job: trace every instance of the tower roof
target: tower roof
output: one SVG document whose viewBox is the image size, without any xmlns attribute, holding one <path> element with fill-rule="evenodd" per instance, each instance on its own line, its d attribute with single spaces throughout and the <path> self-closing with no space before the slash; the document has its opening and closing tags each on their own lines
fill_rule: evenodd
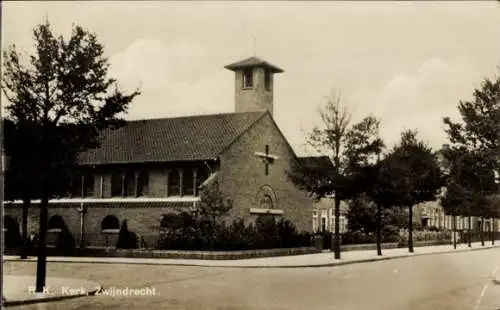
<svg viewBox="0 0 500 310">
<path fill-rule="evenodd" d="M 225 68 L 230 70 L 235 71 L 242 68 L 251 67 L 262 67 L 268 69 L 273 73 L 280 73 L 284 72 L 283 70 L 265 61 L 264 61 L 257 57 L 252 57 L 245 59 L 226 66 L 225 67 Z"/>
</svg>

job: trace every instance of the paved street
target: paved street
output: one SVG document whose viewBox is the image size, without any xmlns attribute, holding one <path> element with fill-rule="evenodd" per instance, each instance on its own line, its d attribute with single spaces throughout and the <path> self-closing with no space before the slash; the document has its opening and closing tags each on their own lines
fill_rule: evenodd
<svg viewBox="0 0 500 310">
<path fill-rule="evenodd" d="M 170 266 L 91 264 L 79 263 L 48 263 L 48 277 L 75 277 L 95 281 L 104 287 L 131 288 L 155 287 L 156 296 L 125 297 L 93 296 L 35 305 L 17 306 L 11 309 L 190 309 L 194 310 L 211 309 L 256 309 L 328 309 L 345 310 L 372 309 L 389 310 L 418 309 L 441 310 L 500 310 L 500 285 L 493 285 L 491 278 L 500 272 L 500 248 L 486 250 L 425 256 L 333 267 L 301 268 L 270 268 L 260 269 Z M 35 263 L 6 262 L 5 269 L 6 274 L 29 275 L 34 273 Z"/>
</svg>

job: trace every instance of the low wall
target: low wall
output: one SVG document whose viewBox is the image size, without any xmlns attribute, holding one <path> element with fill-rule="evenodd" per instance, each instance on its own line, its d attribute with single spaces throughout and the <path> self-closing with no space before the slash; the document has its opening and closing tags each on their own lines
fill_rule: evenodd
<svg viewBox="0 0 500 310">
<path fill-rule="evenodd" d="M 452 240 L 432 240 L 428 241 L 414 241 L 414 247 L 426 246 L 441 245 L 447 245 L 452 244 Z M 407 247 L 407 245 L 403 246 L 406 247 Z"/>
<path fill-rule="evenodd" d="M 375 250 L 376 248 L 376 244 L 357 244 L 355 245 L 342 245 L 341 247 L 341 251 L 350 251 L 369 250 Z M 381 245 L 382 249 L 393 249 L 398 247 L 398 243 L 394 242 L 396 243 L 384 243 Z"/>
<path fill-rule="evenodd" d="M 113 257 L 136 258 L 185 259 L 221 260 L 230 260 L 254 258 L 300 255 L 319 253 L 322 251 L 312 247 L 290 248 L 253 250 L 239 251 L 191 251 L 169 250 L 133 249 L 120 249 L 97 247 L 88 247 L 82 251 L 76 250 L 74 256 L 91 257 Z M 50 256 L 60 256 L 54 247 L 47 247 L 47 255 Z M 11 250 L 5 255 L 19 255 L 19 250 Z M 36 248 L 31 251 L 30 256 L 36 256 Z"/>
<path fill-rule="evenodd" d="M 359 244 L 355 245 L 342 245 L 341 248 L 342 251 L 346 251 L 367 250 L 376 250 L 376 244 Z M 429 241 L 414 241 L 413 243 L 414 247 L 430 246 L 439 245 L 445 245 L 452 244 L 452 240 L 431 240 Z M 400 244 L 396 242 L 392 243 L 382 243 L 382 249 L 387 249 L 404 248 L 409 246 L 406 244 Z"/>
<path fill-rule="evenodd" d="M 301 248 L 273 249 L 237 251 L 187 251 L 165 250 L 145 250 L 135 249 L 131 250 L 119 249 L 103 249 L 95 248 L 85 249 L 83 253 L 79 256 L 104 257 L 119 257 L 142 258 L 153 258 L 176 259 L 191 259 L 214 260 L 230 260 L 267 257 L 286 256 L 319 253 L 320 251 L 313 247 L 305 247 Z"/>
<path fill-rule="evenodd" d="M 270 257 L 299 255 L 321 253 L 323 250 L 313 247 L 290 248 L 282 249 L 270 249 L 237 251 L 191 251 L 169 250 L 133 249 L 120 249 L 97 247 L 88 247 L 81 251 L 76 250 L 75 256 L 92 257 L 114 257 L 137 258 L 153 258 L 176 259 L 192 259 L 215 260 L 229 260 Z M 351 251 L 376 250 L 376 244 L 358 244 L 356 245 L 341 245 L 341 252 Z M 414 247 L 441 245 L 452 245 L 452 240 L 435 240 L 431 241 L 414 241 Z M 383 243 L 381 248 L 385 250 L 397 248 L 404 248 L 408 246 L 395 243 Z M 60 256 L 54 247 L 47 246 L 47 256 Z M 6 249 L 4 255 L 19 255 L 19 249 Z M 29 256 L 36 256 L 36 248 L 29 252 Z"/>
</svg>

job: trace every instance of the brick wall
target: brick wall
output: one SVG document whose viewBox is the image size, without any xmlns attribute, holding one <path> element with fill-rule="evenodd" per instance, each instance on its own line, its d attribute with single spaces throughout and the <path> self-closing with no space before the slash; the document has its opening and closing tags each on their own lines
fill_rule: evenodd
<svg viewBox="0 0 500 310">
<path fill-rule="evenodd" d="M 253 68 L 253 87 L 248 89 L 243 89 L 243 72 L 238 70 L 235 74 L 235 112 L 248 112 L 268 109 L 272 114 L 273 110 L 273 75 L 271 75 L 271 86 L 270 90 L 266 90 L 264 82 L 265 69 L 261 68 Z"/>
<path fill-rule="evenodd" d="M 116 236 L 101 233 L 101 224 L 103 219 L 109 215 L 113 215 L 119 220 L 120 226 L 124 220 L 127 220 L 129 230 L 137 234 L 139 238 L 143 237 L 148 247 L 154 246 L 158 233 L 159 226 L 162 215 L 173 212 L 177 212 L 190 208 L 193 203 L 96 203 L 86 204 L 86 211 L 84 215 L 84 238 L 86 246 L 106 246 L 116 246 Z M 66 204 L 58 203 L 56 204 L 50 204 L 48 212 L 49 217 L 56 215 L 61 216 L 78 245 L 80 241 L 81 214 L 78 211 L 81 203 L 70 203 Z M 28 233 L 34 232 L 38 233 L 39 227 L 39 211 L 38 204 L 33 204 L 29 210 L 28 221 Z M 5 203 L 5 215 L 9 216 L 16 220 L 20 229 L 22 226 L 22 204 Z"/>
<path fill-rule="evenodd" d="M 312 231 L 312 201 L 305 193 L 298 190 L 288 179 L 286 172 L 291 166 L 294 156 L 293 151 L 272 120 L 270 115 L 266 114 L 263 118 L 258 121 L 221 156 L 221 168 L 220 175 L 222 191 L 232 199 L 234 204 L 231 216 L 244 218 L 247 223 L 256 219 L 256 215 L 250 215 L 250 208 L 259 207 L 256 197 L 259 189 L 264 185 L 272 186 L 277 198 L 275 209 L 283 209 L 285 218 L 291 220 L 299 230 Z M 269 153 L 280 157 L 269 166 L 269 174 L 265 175 L 265 169 L 263 161 L 253 153 L 258 152 L 265 152 L 265 144 L 269 145 Z"/>
</svg>

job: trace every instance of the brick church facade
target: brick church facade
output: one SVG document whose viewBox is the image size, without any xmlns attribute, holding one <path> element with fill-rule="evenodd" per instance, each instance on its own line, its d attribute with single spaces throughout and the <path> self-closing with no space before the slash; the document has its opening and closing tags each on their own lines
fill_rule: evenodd
<svg viewBox="0 0 500 310">
<path fill-rule="evenodd" d="M 291 220 L 299 230 L 313 231 L 313 203 L 307 193 L 300 191 L 288 180 L 287 173 L 293 163 L 304 159 L 298 158 L 273 119 L 273 74 L 284 72 L 277 67 L 254 57 L 224 67 L 235 72 L 235 113 L 128 121 L 124 127 L 102 133 L 103 140 L 100 148 L 86 152 L 79 159 L 81 174 L 72 177 L 71 189 L 65 196 L 49 201 L 48 241 L 60 231 L 65 224 L 78 244 L 83 240 L 84 246 L 114 246 L 121 223 L 127 219 L 128 228 L 140 238 L 142 246 L 151 247 L 155 244 L 162 215 L 173 212 L 196 210 L 200 189 L 216 181 L 224 195 L 233 201 L 233 208 L 230 212 L 229 219 L 242 218 L 248 223 L 255 220 L 259 214 L 269 214 Z M 6 230 L 21 226 L 22 216 L 22 202 L 5 202 Z M 28 233 L 38 231 L 39 208 L 34 200 L 28 216 Z"/>
</svg>

